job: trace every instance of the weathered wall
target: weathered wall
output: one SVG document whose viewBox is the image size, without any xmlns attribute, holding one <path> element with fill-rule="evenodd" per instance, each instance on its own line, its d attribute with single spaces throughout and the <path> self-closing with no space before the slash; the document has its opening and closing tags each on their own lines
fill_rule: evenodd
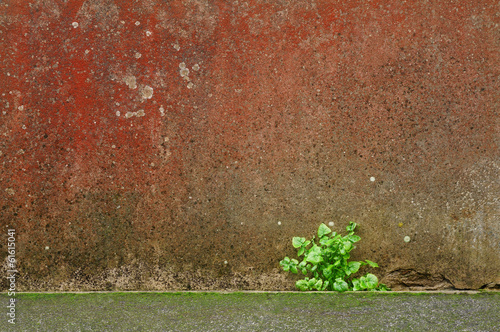
<svg viewBox="0 0 500 332">
<path fill-rule="evenodd" d="M 359 224 L 360 243 L 354 258 L 368 258 L 382 265 L 375 273 L 393 288 L 411 286 L 473 288 L 500 283 L 500 179 L 499 154 L 500 4 L 494 0 L 446 1 L 328 1 L 86 0 L 0 1 L 0 230 L 0 258 L 6 258 L 7 226 L 17 231 L 18 287 L 24 290 L 69 289 L 293 289 L 293 278 L 278 270 L 280 258 L 294 254 L 290 239 L 295 235 L 312 236 L 320 222 L 334 222 L 334 229 L 341 232 L 351 219 Z"/>
</svg>

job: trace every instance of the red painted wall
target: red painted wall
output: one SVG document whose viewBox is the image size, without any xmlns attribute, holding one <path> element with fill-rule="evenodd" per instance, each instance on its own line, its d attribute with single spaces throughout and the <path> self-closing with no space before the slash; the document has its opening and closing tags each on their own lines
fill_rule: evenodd
<svg viewBox="0 0 500 332">
<path fill-rule="evenodd" d="M 500 6 L 497 1 L 169 1 L 151 0 L 23 1 L 0 2 L 0 227 L 17 229 L 19 284 L 22 289 L 293 289 L 293 279 L 278 271 L 280 258 L 293 254 L 291 236 L 313 234 L 320 222 L 333 222 L 339 232 L 352 220 L 358 222 L 361 239 L 356 255 L 378 261 L 381 267 L 375 274 L 394 287 L 476 288 L 500 282 L 499 140 Z M 0 257 L 7 257 L 6 241 L 1 241 Z"/>
</svg>

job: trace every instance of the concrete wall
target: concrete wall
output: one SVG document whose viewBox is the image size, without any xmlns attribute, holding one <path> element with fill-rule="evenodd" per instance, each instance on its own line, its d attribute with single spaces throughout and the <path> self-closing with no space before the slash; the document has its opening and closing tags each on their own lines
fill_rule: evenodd
<svg viewBox="0 0 500 332">
<path fill-rule="evenodd" d="M 500 164 L 499 154 L 500 4 L 496 0 L 445 1 L 335 1 L 79 0 L 0 1 L 0 258 L 7 258 L 7 229 L 15 228 L 19 290 L 160 289 L 293 289 L 294 278 L 279 270 L 279 260 L 294 253 L 291 243 L 292 236 L 312 236 L 321 222 L 333 222 L 335 231 L 343 231 L 350 220 L 358 222 L 361 239 L 353 258 L 377 260 L 381 267 L 375 271 L 381 280 L 397 289 L 418 288 L 476 288 L 500 284 Z"/>
</svg>

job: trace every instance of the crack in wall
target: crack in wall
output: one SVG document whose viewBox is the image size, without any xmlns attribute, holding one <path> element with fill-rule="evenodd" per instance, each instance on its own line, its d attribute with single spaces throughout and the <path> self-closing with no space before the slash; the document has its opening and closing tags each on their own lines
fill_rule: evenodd
<svg viewBox="0 0 500 332">
<path fill-rule="evenodd" d="M 383 282 L 395 290 L 434 290 L 457 289 L 451 281 L 441 274 L 422 273 L 412 269 L 399 269 L 391 272 L 383 278 Z"/>
</svg>

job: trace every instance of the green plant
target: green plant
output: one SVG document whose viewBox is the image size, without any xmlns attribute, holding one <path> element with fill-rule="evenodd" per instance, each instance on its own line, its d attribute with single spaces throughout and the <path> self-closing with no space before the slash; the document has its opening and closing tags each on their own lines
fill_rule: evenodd
<svg viewBox="0 0 500 332">
<path fill-rule="evenodd" d="M 292 259 L 285 257 L 280 263 L 284 271 L 288 271 L 297 274 L 299 271 L 306 276 L 312 274 L 312 278 L 306 277 L 296 282 L 296 286 L 300 291 L 313 290 L 332 290 L 341 292 L 350 290 L 354 291 L 365 290 L 390 290 L 384 285 L 378 283 L 378 278 L 373 274 L 369 273 L 358 278 L 353 278 L 353 275 L 364 265 L 368 265 L 372 267 L 379 267 L 376 263 L 369 260 L 361 261 L 349 261 L 350 257 L 350 253 L 355 247 L 354 243 L 358 242 L 361 238 L 353 233 L 357 224 L 352 221 L 346 228 L 349 235 L 343 236 L 334 232 L 325 224 L 321 224 L 318 229 L 318 243 L 315 242 L 315 236 L 310 240 L 300 237 L 293 237 L 292 244 L 297 250 L 298 257 L 304 255 L 304 259 L 300 262 L 296 259 Z"/>
</svg>

